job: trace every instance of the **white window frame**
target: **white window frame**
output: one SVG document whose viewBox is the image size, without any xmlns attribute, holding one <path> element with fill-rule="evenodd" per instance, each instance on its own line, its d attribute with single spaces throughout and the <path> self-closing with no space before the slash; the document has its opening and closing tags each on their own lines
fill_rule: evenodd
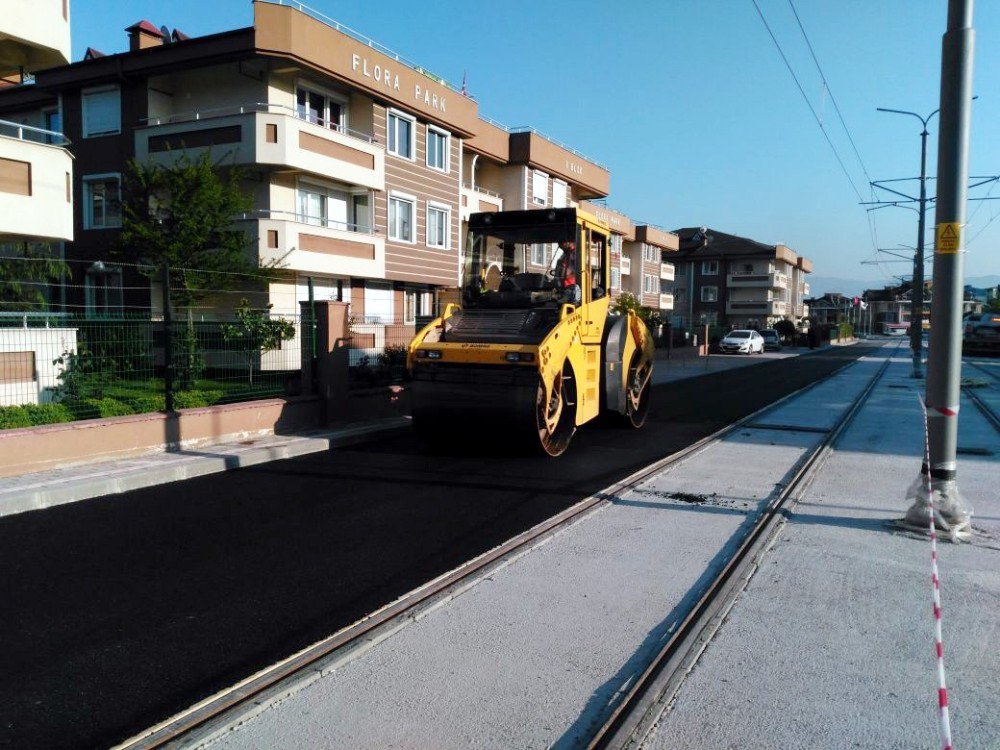
<svg viewBox="0 0 1000 750">
<path fill-rule="evenodd" d="M 416 160 L 416 148 L 417 122 L 416 118 L 402 111 L 390 108 L 386 112 L 386 153 L 400 158 L 415 162 Z M 389 136 L 390 124 L 392 116 L 409 122 L 411 126 L 409 144 L 410 155 L 408 156 L 390 148 L 390 140 Z M 398 148 L 398 135 L 398 131 L 395 133 Z"/>
<path fill-rule="evenodd" d="M 701 275 L 705 276 L 710 275 L 719 275 L 719 261 L 715 260 L 706 260 L 702 262 L 701 271 Z"/>
<path fill-rule="evenodd" d="M 113 135 L 121 133 L 122 114 L 121 103 L 121 90 L 120 86 L 114 85 L 107 85 L 81 90 L 81 97 L 82 125 L 82 138 L 92 138 Z M 87 96 L 115 91 L 117 95 L 117 125 L 115 129 L 106 131 L 91 132 L 88 115 L 87 100 Z"/>
<path fill-rule="evenodd" d="M 548 198 L 548 193 L 549 175 L 539 170 L 532 170 L 532 198 L 531 202 L 536 205 L 546 205 Z M 542 194 L 540 201 L 538 194 L 539 180 L 542 180 Z"/>
<path fill-rule="evenodd" d="M 415 196 L 390 190 L 387 200 L 387 216 L 388 226 L 387 231 L 389 240 L 396 242 L 407 244 L 416 244 L 416 239 L 417 229 L 416 224 L 418 201 Z M 394 224 L 391 220 L 391 207 L 394 200 L 411 204 L 411 239 L 407 239 L 394 235 Z"/>
<path fill-rule="evenodd" d="M 548 245 L 545 243 L 534 243 L 530 246 L 529 255 L 529 259 L 532 265 L 539 266 L 547 266 L 548 256 Z M 542 261 L 536 261 L 536 250 L 540 251 Z"/>
<path fill-rule="evenodd" d="M 122 177 L 121 173 L 101 173 L 99 174 L 91 174 L 82 176 L 83 211 L 83 219 L 84 229 L 116 229 L 121 227 L 121 197 Z M 119 222 L 115 224 L 95 224 L 93 214 L 90 187 L 91 183 L 108 181 L 112 179 L 117 180 L 118 186 Z"/>
<path fill-rule="evenodd" d="M 425 129 L 425 163 L 428 168 L 447 174 L 450 173 L 450 149 L 451 133 L 439 127 L 428 124 Z M 430 163 L 429 158 L 430 150 L 429 146 L 430 140 L 432 134 L 443 137 L 443 149 L 444 163 L 443 167 L 439 167 Z"/>
<path fill-rule="evenodd" d="M 425 217 L 425 244 L 430 248 L 447 250 L 450 249 L 451 221 L 451 206 L 443 203 L 428 201 L 426 206 Z M 445 217 L 445 238 L 444 245 L 432 244 L 428 232 L 430 225 L 430 212 L 433 210 L 438 211 L 443 213 Z"/>
<path fill-rule="evenodd" d="M 701 302 L 710 303 L 717 303 L 719 299 L 718 294 L 718 286 L 701 286 L 700 295 Z M 706 293 L 710 290 L 712 290 L 712 299 L 706 299 Z"/>
<path fill-rule="evenodd" d="M 349 118 L 350 100 L 348 95 L 330 90 L 306 80 L 297 80 L 295 84 L 295 116 L 304 121 L 309 122 L 308 118 L 303 118 L 298 112 L 298 93 L 300 89 L 324 97 L 324 110 L 322 118 L 325 124 L 311 123 L 321 127 L 342 132 L 347 132 L 349 128 Z M 335 127 L 330 127 L 329 108 L 331 99 L 341 105 L 342 121 L 337 123 Z"/>
<path fill-rule="evenodd" d="M 620 268 L 612 266 L 611 270 L 611 288 L 614 290 L 619 290 L 621 287 L 621 279 Z"/>
<path fill-rule="evenodd" d="M 569 198 L 568 183 L 560 179 L 554 178 L 552 181 L 552 205 L 557 208 L 566 207 L 569 205 Z M 561 190 L 562 196 L 561 200 L 557 200 L 557 188 Z"/>
<path fill-rule="evenodd" d="M 417 307 L 419 303 L 418 291 L 410 289 L 404 289 L 403 294 L 403 324 L 415 324 L 417 312 Z"/>
<path fill-rule="evenodd" d="M 655 282 L 659 279 L 654 274 L 643 274 L 643 293 L 648 294 L 654 294 L 659 292 Z"/>
</svg>

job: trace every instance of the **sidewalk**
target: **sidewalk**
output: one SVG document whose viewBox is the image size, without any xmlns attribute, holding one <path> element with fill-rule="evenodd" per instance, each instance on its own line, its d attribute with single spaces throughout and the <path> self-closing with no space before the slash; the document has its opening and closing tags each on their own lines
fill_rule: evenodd
<svg viewBox="0 0 1000 750">
<path fill-rule="evenodd" d="M 267 462 L 328 450 L 334 447 L 365 441 L 376 434 L 387 434 L 409 429 L 409 419 L 385 418 L 347 424 L 334 428 L 295 435 L 270 435 L 233 443 L 226 443 L 171 452 L 158 452 L 138 457 L 94 462 L 16 476 L 0 478 L 0 517 L 106 495 L 118 493 Z"/>
<path fill-rule="evenodd" d="M 873 354 L 769 414 L 767 421 L 784 429 L 745 428 L 652 479 L 430 612 L 349 660 L 322 665 L 284 698 L 208 744 L 213 748 L 414 747 L 575 747 L 641 669 L 768 497 L 787 479 L 788 467 L 814 443 L 877 369 L 882 358 Z M 919 471 L 923 426 L 905 352 L 898 357 L 795 513 L 686 683 L 649 747 L 830 748 L 937 747 L 937 705 L 928 541 L 891 532 L 882 523 L 905 512 L 904 491 Z M 941 550 L 946 648 L 956 737 L 963 747 L 1000 747 L 995 677 L 1000 671 L 995 619 L 1000 607 L 1000 575 L 997 571 L 1000 504 L 994 490 L 997 458 L 960 456 L 961 487 L 976 508 L 977 542 Z M 961 445 L 1000 451 L 996 433 L 971 408 L 963 411 Z"/>
<path fill-rule="evenodd" d="M 765 352 L 752 356 L 732 354 L 711 354 L 707 357 L 699 356 L 697 347 L 681 347 L 669 351 L 665 349 L 656 349 L 652 383 L 655 385 L 727 370 L 762 364 L 769 361 L 799 356 L 810 353 L 809 348 L 786 347 L 776 352 Z"/>
</svg>

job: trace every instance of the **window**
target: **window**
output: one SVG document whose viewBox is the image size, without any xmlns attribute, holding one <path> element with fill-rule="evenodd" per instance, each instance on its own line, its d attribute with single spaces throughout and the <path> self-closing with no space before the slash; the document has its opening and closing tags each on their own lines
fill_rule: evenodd
<svg viewBox="0 0 1000 750">
<path fill-rule="evenodd" d="M 558 208 L 568 206 L 567 193 L 567 183 L 557 179 L 553 180 L 552 189 L 552 206 Z"/>
<path fill-rule="evenodd" d="M 643 292 L 650 294 L 659 293 L 659 288 L 658 279 L 656 276 L 649 274 L 643 274 Z"/>
<path fill-rule="evenodd" d="M 534 204 L 545 205 L 547 201 L 548 193 L 548 176 L 544 173 L 538 171 L 534 171 L 532 185 L 532 200 Z"/>
<path fill-rule="evenodd" d="M 426 244 L 430 247 L 445 249 L 449 248 L 450 208 L 444 205 L 428 203 L 427 210 Z"/>
<path fill-rule="evenodd" d="M 109 267 L 99 260 L 88 268 L 85 275 L 85 307 L 87 317 L 94 317 L 121 314 L 123 305 L 122 294 L 122 273 L 120 268 Z"/>
<path fill-rule="evenodd" d="M 52 109 L 43 111 L 44 123 L 42 128 L 57 133 L 62 133 L 62 117 L 59 109 Z M 64 139 L 51 135 L 46 137 L 46 142 L 61 145 Z"/>
<path fill-rule="evenodd" d="M 106 87 L 98 89 L 85 90 L 82 94 L 83 126 L 83 137 L 87 138 L 120 133 L 121 128 L 121 104 L 120 89 L 116 87 Z"/>
<path fill-rule="evenodd" d="M 346 189 L 300 181 L 297 186 L 297 220 L 304 223 L 346 231 L 369 231 L 368 206 L 368 194 L 351 195 Z"/>
<path fill-rule="evenodd" d="M 675 287 L 673 293 L 675 298 L 675 302 L 679 303 L 686 300 L 686 288 L 682 287 L 678 288 Z"/>
<path fill-rule="evenodd" d="M 743 265 L 743 273 L 748 275 L 754 273 L 754 268 L 752 263 L 748 263 Z"/>
<path fill-rule="evenodd" d="M 701 302 L 718 302 L 718 290 L 716 286 L 706 286 L 701 288 Z"/>
<path fill-rule="evenodd" d="M 414 159 L 414 141 L 415 119 L 394 111 L 389 111 L 387 117 L 388 142 L 387 147 L 388 153 L 408 159 Z"/>
<path fill-rule="evenodd" d="M 643 243 L 643 257 L 644 261 L 657 263 L 660 262 L 661 257 L 659 249 L 655 246 Z"/>
<path fill-rule="evenodd" d="M 530 263 L 539 266 L 545 266 L 547 262 L 547 246 L 542 243 L 535 243 L 531 245 L 530 252 Z"/>
<path fill-rule="evenodd" d="M 121 210 L 120 175 L 112 174 L 87 176 L 83 178 L 84 216 L 84 229 L 92 229 L 116 228 L 121 226 Z"/>
<path fill-rule="evenodd" d="M 617 290 L 621 288 L 620 279 L 620 269 L 613 266 L 611 269 L 611 287 L 613 290 Z"/>
<path fill-rule="evenodd" d="M 450 138 L 449 134 L 444 131 L 428 126 L 426 140 L 426 162 L 428 167 L 445 172 L 449 172 L 449 152 Z"/>
<path fill-rule="evenodd" d="M 719 261 L 702 261 L 702 269 L 701 271 L 702 275 L 717 275 L 719 272 Z"/>
<path fill-rule="evenodd" d="M 417 311 L 417 292 L 412 290 L 405 290 L 404 293 L 403 320 L 404 324 L 410 324 L 415 323 Z"/>
<path fill-rule="evenodd" d="M 612 234 L 610 238 L 610 249 L 612 254 L 616 253 L 620 256 L 622 251 L 623 241 L 622 235 Z"/>
<path fill-rule="evenodd" d="M 296 113 L 299 118 L 304 119 L 312 123 L 342 131 L 347 129 L 347 99 L 330 94 L 326 94 L 299 86 L 296 91 Z"/>
<path fill-rule="evenodd" d="M 408 196 L 389 195 L 389 239 L 412 243 L 414 242 L 414 222 L 416 199 Z"/>
</svg>

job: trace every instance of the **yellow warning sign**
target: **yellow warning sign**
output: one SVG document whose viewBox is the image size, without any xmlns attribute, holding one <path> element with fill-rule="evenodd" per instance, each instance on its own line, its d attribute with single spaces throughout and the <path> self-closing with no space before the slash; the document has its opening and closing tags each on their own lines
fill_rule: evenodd
<svg viewBox="0 0 1000 750">
<path fill-rule="evenodd" d="M 959 223 L 939 223 L 936 228 L 936 253 L 947 254 L 954 254 L 958 253 L 961 240 L 961 228 L 963 226 Z"/>
</svg>

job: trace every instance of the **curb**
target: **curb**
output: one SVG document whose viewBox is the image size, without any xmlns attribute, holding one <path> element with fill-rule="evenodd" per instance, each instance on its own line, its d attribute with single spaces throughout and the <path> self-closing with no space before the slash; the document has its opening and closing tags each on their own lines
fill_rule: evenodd
<svg viewBox="0 0 1000 750">
<path fill-rule="evenodd" d="M 325 451 L 331 449 L 365 442 L 377 436 L 400 434 L 410 430 L 410 420 L 405 418 L 388 418 L 383 420 L 306 436 L 289 436 L 286 441 L 255 447 L 220 445 L 161 454 L 143 459 L 132 459 L 118 474 L 112 467 L 91 476 L 79 477 L 80 466 L 57 478 L 40 478 L 36 484 L 0 493 L 0 518 L 79 501 L 101 497 L 251 466 Z"/>
</svg>

